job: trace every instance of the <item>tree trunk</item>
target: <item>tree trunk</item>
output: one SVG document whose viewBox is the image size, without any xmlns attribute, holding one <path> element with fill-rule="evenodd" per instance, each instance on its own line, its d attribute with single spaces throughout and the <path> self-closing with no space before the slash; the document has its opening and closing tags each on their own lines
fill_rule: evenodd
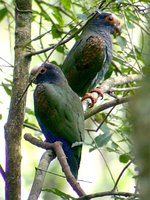
<svg viewBox="0 0 150 200">
<path fill-rule="evenodd" d="M 21 200 L 21 138 L 22 128 L 24 117 L 24 111 L 26 98 L 26 94 L 22 99 L 22 100 L 18 102 L 26 87 L 28 82 L 28 69 L 30 61 L 30 58 L 25 56 L 28 50 L 29 46 L 27 44 L 31 38 L 31 25 L 32 13 L 31 0 L 16 0 L 15 3 L 16 6 L 15 13 L 15 59 L 13 77 L 13 83 L 11 99 L 10 108 L 7 122 L 5 126 L 6 151 L 6 191 L 5 200 Z"/>
<path fill-rule="evenodd" d="M 150 59 L 149 55 L 150 49 L 150 38 L 148 34 L 145 38 L 147 46 L 144 49 L 143 57 L 145 58 L 145 63 L 146 67 L 145 68 L 145 77 L 144 82 L 142 87 L 136 96 L 135 99 L 133 107 L 133 116 L 134 132 L 133 136 L 134 140 L 135 146 L 136 163 L 138 167 L 139 173 L 139 183 L 138 188 L 140 192 L 141 199 L 144 200 L 149 200 L 150 198 Z M 150 20 L 149 22 L 149 28 L 150 26 Z"/>
</svg>

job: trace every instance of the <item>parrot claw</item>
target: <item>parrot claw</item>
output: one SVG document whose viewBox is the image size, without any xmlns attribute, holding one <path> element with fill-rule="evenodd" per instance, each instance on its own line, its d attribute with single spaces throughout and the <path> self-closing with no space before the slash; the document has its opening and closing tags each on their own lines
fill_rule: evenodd
<svg viewBox="0 0 150 200">
<path fill-rule="evenodd" d="M 97 87 L 93 89 L 89 92 L 92 93 L 94 92 L 98 94 L 98 98 L 100 95 L 102 100 L 104 96 L 104 94 L 100 88 L 101 87 Z"/>
<path fill-rule="evenodd" d="M 104 95 L 103 93 L 99 87 L 96 88 L 90 91 L 90 93 L 87 93 L 83 96 L 85 97 L 82 97 L 81 101 L 85 101 L 83 100 L 90 98 L 91 99 L 91 103 L 90 108 L 92 108 L 97 101 L 100 95 L 102 100 Z M 97 97 L 93 94 L 91 93 L 97 93 Z"/>
<path fill-rule="evenodd" d="M 87 93 L 83 96 L 85 97 L 82 97 L 81 101 L 83 101 L 87 99 L 90 99 L 91 101 L 91 103 L 89 107 L 90 107 L 90 108 L 94 106 L 94 105 L 97 101 L 97 97 L 96 99 L 93 94 L 89 93 Z"/>
</svg>

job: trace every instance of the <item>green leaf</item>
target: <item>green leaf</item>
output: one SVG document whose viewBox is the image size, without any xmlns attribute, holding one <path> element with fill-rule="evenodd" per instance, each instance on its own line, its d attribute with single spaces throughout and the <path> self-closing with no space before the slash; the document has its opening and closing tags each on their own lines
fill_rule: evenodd
<svg viewBox="0 0 150 200">
<path fill-rule="evenodd" d="M 58 25 L 53 25 L 52 28 L 52 32 L 53 38 L 60 38 L 62 34 L 59 30 L 59 28 L 55 27 Z"/>
<path fill-rule="evenodd" d="M 102 147 L 107 144 L 110 140 L 112 136 L 112 134 L 110 134 L 108 126 L 106 124 L 103 124 L 102 128 L 101 126 L 101 130 L 105 133 L 103 134 L 98 135 L 95 139 L 96 145 L 90 149 L 90 152 L 94 150 L 98 147 Z M 94 141 L 93 144 L 94 146 Z"/>
<path fill-rule="evenodd" d="M 3 19 L 7 14 L 8 10 L 5 8 L 4 8 L 0 10 L 0 21 L 4 20 Z"/>
<path fill-rule="evenodd" d="M 95 138 L 96 143 L 98 147 L 101 147 L 107 144 L 110 140 L 112 135 L 110 134 L 105 133 L 102 135 L 100 135 Z"/>
<path fill-rule="evenodd" d="M 25 110 L 26 113 L 30 115 L 34 115 L 34 111 L 29 108 L 26 107 Z"/>
<path fill-rule="evenodd" d="M 73 200 L 77 199 L 73 197 L 68 194 L 65 193 L 55 188 L 51 188 L 53 189 L 43 189 L 42 191 L 50 192 L 51 193 L 55 194 L 63 199 L 68 200 Z"/>
<path fill-rule="evenodd" d="M 0 121 L 2 118 L 2 114 L 0 114 Z"/>
<path fill-rule="evenodd" d="M 54 60 L 50 62 L 54 64 L 58 66 L 60 65 Z"/>
<path fill-rule="evenodd" d="M 127 154 L 123 154 L 119 156 L 119 161 L 123 163 L 126 163 L 130 160 L 130 156 Z"/>
<path fill-rule="evenodd" d="M 24 122 L 25 125 L 28 125 L 34 128 L 39 130 L 39 133 L 40 131 L 39 127 L 35 124 L 31 122 L 27 119 L 25 119 Z M 26 126 L 25 126 L 23 127 L 28 127 Z"/>
<path fill-rule="evenodd" d="M 50 21 L 50 19 L 49 15 L 45 12 L 42 13 L 42 18 L 43 16 L 45 20 Z"/>
<path fill-rule="evenodd" d="M 60 1 L 63 5 L 65 9 L 70 10 L 71 6 L 71 2 L 72 4 L 71 0 L 60 0 Z"/>
<path fill-rule="evenodd" d="M 107 124 L 106 123 L 103 123 L 102 127 L 101 125 L 101 131 L 105 132 L 103 133 L 109 135 L 110 135 L 110 130 Z"/>
<path fill-rule="evenodd" d="M 112 141 L 111 145 L 114 150 L 117 151 L 117 150 L 119 146 L 116 142 Z"/>
<path fill-rule="evenodd" d="M 62 16 L 59 11 L 58 9 L 54 8 L 53 9 L 53 15 L 57 21 L 60 26 L 63 26 L 64 24 L 64 22 Z"/>
<path fill-rule="evenodd" d="M 6 84 L 2 82 L 2 85 L 6 93 L 10 96 L 11 96 L 11 93 L 10 84 Z"/>
<path fill-rule="evenodd" d="M 95 114 L 95 120 L 97 123 L 101 123 L 105 118 L 105 123 L 107 123 L 106 114 L 104 113 L 99 113 Z M 104 125 L 104 124 L 103 123 L 103 125 Z M 102 127 L 102 129 L 103 129 L 103 128 Z"/>
<path fill-rule="evenodd" d="M 108 152 L 115 152 L 116 154 L 116 151 L 112 148 L 108 147 L 106 148 Z"/>
<path fill-rule="evenodd" d="M 106 80 L 106 79 L 110 78 L 111 74 L 112 76 L 113 70 L 112 65 L 110 65 L 108 70 L 105 75 L 104 79 Z"/>
<path fill-rule="evenodd" d="M 56 49 L 58 52 L 63 53 L 64 53 L 64 46 L 58 46 Z"/>
<path fill-rule="evenodd" d="M 122 49 L 123 51 L 126 45 L 127 45 L 127 41 L 124 37 L 120 36 L 121 37 L 117 37 L 117 41 L 119 45 Z"/>
</svg>

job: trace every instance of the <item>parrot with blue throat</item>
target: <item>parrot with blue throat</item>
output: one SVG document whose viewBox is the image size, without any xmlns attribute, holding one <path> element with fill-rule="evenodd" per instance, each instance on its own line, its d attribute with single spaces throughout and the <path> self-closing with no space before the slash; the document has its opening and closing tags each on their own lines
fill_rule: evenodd
<svg viewBox="0 0 150 200">
<path fill-rule="evenodd" d="M 96 101 L 91 93 L 86 92 L 96 92 L 103 97 L 103 95 L 99 88 L 95 88 L 98 83 L 103 79 L 108 69 L 113 57 L 112 52 L 112 43 L 111 34 L 121 34 L 120 22 L 117 16 L 111 13 L 101 13 L 97 12 L 95 16 L 86 24 L 79 38 L 70 51 L 67 56 L 62 66 L 62 70 L 66 77 L 70 86 L 83 100 L 87 98 L 91 98 L 93 105 Z"/>
<path fill-rule="evenodd" d="M 46 139 L 46 142 L 54 143 L 54 142 L 58 141 L 62 142 L 62 147 L 66 156 L 71 171 L 73 175 L 77 178 L 81 157 L 82 146 L 84 139 L 84 114 L 81 101 L 78 96 L 70 87 L 63 73 L 60 68 L 53 64 L 49 63 L 44 63 L 39 67 L 31 70 L 30 78 L 35 77 L 33 82 L 37 85 L 34 92 L 34 110 L 36 118 L 43 133 Z M 75 142 L 77 145 L 72 146 Z"/>
</svg>

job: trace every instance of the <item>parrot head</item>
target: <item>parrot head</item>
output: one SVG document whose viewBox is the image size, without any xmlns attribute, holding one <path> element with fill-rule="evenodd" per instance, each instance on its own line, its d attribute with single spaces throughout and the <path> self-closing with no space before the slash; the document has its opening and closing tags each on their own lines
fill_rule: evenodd
<svg viewBox="0 0 150 200">
<path fill-rule="evenodd" d="M 60 68 L 55 65 L 51 63 L 44 63 L 40 66 L 32 69 L 30 75 L 29 80 L 35 84 L 44 83 L 44 82 L 53 83 L 58 82 L 64 80 L 63 77 L 64 77 L 63 73 L 62 73 Z"/>
<path fill-rule="evenodd" d="M 116 34 L 120 35 L 121 33 L 121 22 L 118 17 L 114 14 L 110 13 L 102 13 L 96 12 L 96 13 L 93 19 L 91 20 L 90 25 L 91 27 L 91 25 L 97 27 L 99 30 L 99 28 L 102 29 L 102 28 L 106 30 L 112 34 Z"/>
</svg>

